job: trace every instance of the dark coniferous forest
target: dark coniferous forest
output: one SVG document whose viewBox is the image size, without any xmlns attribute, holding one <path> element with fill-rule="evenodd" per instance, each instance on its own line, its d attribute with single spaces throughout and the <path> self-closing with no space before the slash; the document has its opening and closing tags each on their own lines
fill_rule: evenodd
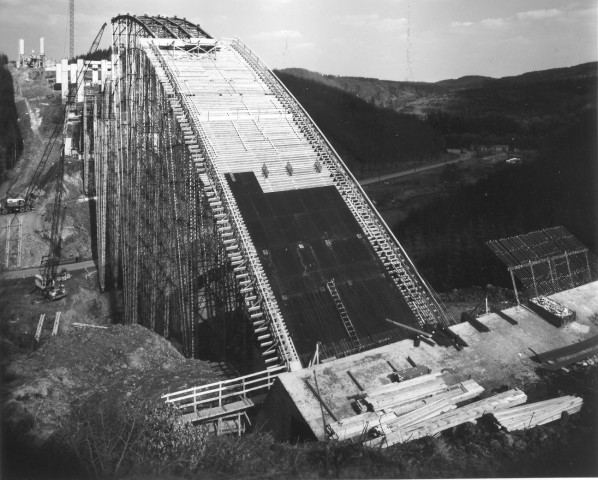
<svg viewBox="0 0 598 480">
<path fill-rule="evenodd" d="M 597 193 L 598 171 L 596 109 L 582 113 L 567 126 L 552 132 L 552 137 L 539 151 L 538 159 L 528 164 L 511 166 L 474 185 L 461 187 L 444 197 L 411 214 L 406 220 L 395 227 L 395 233 L 424 275 L 435 288 L 442 291 L 453 288 L 489 284 L 509 286 L 511 281 L 506 269 L 491 253 L 485 245 L 487 240 L 507 237 L 539 229 L 562 225 L 594 252 L 598 252 L 598 198 Z"/>
<path fill-rule="evenodd" d="M 412 115 L 398 113 L 392 110 L 379 108 L 351 94 L 310 79 L 300 78 L 284 72 L 276 71 L 278 76 L 309 114 L 356 176 L 366 177 L 400 169 L 405 163 L 427 161 L 437 158 L 444 150 L 444 144 L 440 134 L 425 122 Z"/>
<path fill-rule="evenodd" d="M 23 148 L 23 142 L 18 122 L 18 118 L 15 103 L 13 81 L 10 71 L 7 69 L 8 59 L 5 54 L 0 53 L 0 181 L 4 180 L 6 174 L 16 163 Z"/>
</svg>

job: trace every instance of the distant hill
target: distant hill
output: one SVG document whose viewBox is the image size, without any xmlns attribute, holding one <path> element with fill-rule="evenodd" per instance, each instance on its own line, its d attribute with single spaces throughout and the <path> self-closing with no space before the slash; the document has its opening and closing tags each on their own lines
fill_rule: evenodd
<svg viewBox="0 0 598 480">
<path fill-rule="evenodd" d="M 448 89 L 441 85 L 423 82 L 402 82 L 360 77 L 346 77 L 322 74 L 299 68 L 290 68 L 279 71 L 284 74 L 315 81 L 343 90 L 379 107 L 392 109 L 401 113 L 416 114 L 425 113 L 425 107 L 434 108 L 443 104 L 446 99 Z M 419 105 L 423 99 L 425 105 Z"/>
<path fill-rule="evenodd" d="M 288 69 L 280 71 L 286 75 L 312 80 L 350 93 L 370 103 L 402 113 L 415 114 L 426 120 L 443 138 L 448 147 L 467 147 L 473 144 L 510 144 L 523 148 L 536 148 L 546 141 L 545 134 L 568 125 L 581 112 L 592 108 L 596 105 L 598 88 L 597 80 L 598 62 L 592 62 L 571 67 L 532 72 L 510 77 L 494 78 L 479 76 L 470 76 L 433 83 L 388 81 L 368 78 L 330 76 L 299 69 Z"/>
<path fill-rule="evenodd" d="M 466 76 L 456 79 L 450 79 L 437 82 L 433 85 L 439 85 L 448 89 L 453 90 L 472 88 L 478 88 L 487 85 L 492 82 L 497 80 L 491 77 L 479 76 Z"/>
<path fill-rule="evenodd" d="M 311 75 L 294 75 L 287 72 L 277 71 L 277 75 L 303 106 L 357 177 L 365 177 L 399 169 L 401 165 L 435 159 L 444 152 L 445 148 L 441 136 L 427 123 L 418 117 L 375 106 L 340 88 L 325 80 L 317 80 Z"/>
</svg>

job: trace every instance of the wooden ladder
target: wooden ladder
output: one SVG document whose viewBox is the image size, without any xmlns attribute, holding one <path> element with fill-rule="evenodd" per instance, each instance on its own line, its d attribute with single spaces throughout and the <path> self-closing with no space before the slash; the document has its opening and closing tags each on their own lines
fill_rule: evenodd
<svg viewBox="0 0 598 480">
<path fill-rule="evenodd" d="M 361 349 L 362 347 L 361 343 L 356 333 L 355 329 L 337 290 L 334 279 L 332 279 L 327 282 L 327 288 L 334 302 L 336 308 L 343 322 L 345 328 L 351 340 L 356 348 Z"/>
</svg>

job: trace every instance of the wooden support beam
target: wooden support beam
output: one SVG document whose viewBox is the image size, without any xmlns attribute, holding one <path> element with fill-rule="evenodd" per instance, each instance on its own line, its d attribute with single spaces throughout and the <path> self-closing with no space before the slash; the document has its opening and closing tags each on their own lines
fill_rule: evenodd
<svg viewBox="0 0 598 480">
<path fill-rule="evenodd" d="M 468 312 L 462 312 L 462 313 L 461 317 L 462 321 L 466 321 L 472 325 L 477 331 L 482 332 L 489 332 L 490 330 L 487 326 L 483 324 L 478 320 L 471 314 Z"/>
</svg>

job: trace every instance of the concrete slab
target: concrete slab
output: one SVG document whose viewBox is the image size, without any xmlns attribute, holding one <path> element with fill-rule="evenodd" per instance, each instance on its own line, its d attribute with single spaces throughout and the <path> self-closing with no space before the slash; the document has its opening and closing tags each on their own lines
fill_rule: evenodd
<svg viewBox="0 0 598 480">
<path fill-rule="evenodd" d="M 450 328 L 467 342 L 469 346 L 461 351 L 455 349 L 428 345 L 422 342 L 417 348 L 410 339 L 294 372 L 285 373 L 279 377 L 284 390 L 314 434 L 320 439 L 325 438 L 325 425 L 333 421 L 356 415 L 351 399 L 362 391 L 360 387 L 368 389 L 389 383 L 393 368 L 409 368 L 408 356 L 419 365 L 428 366 L 434 372 L 442 372 L 445 380 L 449 385 L 471 378 L 487 389 L 505 385 L 523 390 L 538 379 L 536 372 L 537 364 L 530 359 L 534 354 L 568 345 L 592 336 L 598 333 L 598 281 L 556 294 L 550 297 L 578 313 L 576 321 L 560 328 L 555 327 L 524 307 L 514 307 L 503 311 L 517 321 L 519 325 L 512 325 L 494 313 L 477 318 L 489 328 L 491 332 L 480 333 L 468 323 L 462 323 Z M 307 379 L 317 391 L 325 406 L 321 403 L 307 384 Z M 354 381 L 348 371 L 355 377 Z"/>
</svg>

